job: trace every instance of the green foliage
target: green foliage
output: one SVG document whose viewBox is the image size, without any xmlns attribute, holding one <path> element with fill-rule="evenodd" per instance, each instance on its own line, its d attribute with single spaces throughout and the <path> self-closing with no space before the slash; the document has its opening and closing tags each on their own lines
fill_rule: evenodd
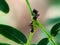
<svg viewBox="0 0 60 45">
<path fill-rule="evenodd" d="M 7 25 L 0 24 L 0 34 L 1 34 L 9 39 L 14 41 L 19 44 L 23 44 L 27 42 L 27 38 L 26 37 L 23 33 L 12 27 Z"/>
<path fill-rule="evenodd" d="M 11 44 L 1 43 L 0 44 L 1 45 L 9 45 Z"/>
<path fill-rule="evenodd" d="M 43 25 L 37 19 L 35 20 L 33 19 L 33 11 L 32 10 L 28 0 L 26 0 L 27 5 L 30 12 L 33 23 L 33 27 L 35 31 L 36 27 L 37 26 L 42 29 L 43 32 L 48 36 L 48 38 L 44 38 L 37 43 L 37 44 L 30 44 L 33 36 L 34 32 L 29 35 L 29 38 L 28 41 L 27 40 L 26 36 L 22 32 L 18 31 L 16 28 L 13 28 L 14 27 L 8 26 L 8 25 L 3 25 L 3 24 L 0 24 L 0 34 L 4 36 L 9 39 L 19 44 L 21 44 L 24 45 L 27 44 L 27 45 L 47 45 L 49 41 L 49 38 L 54 45 L 58 45 L 54 42 L 54 40 L 52 39 L 51 35 L 55 37 L 59 31 L 60 28 L 60 23 L 58 23 L 52 27 L 52 29 L 51 29 L 51 35 L 46 30 Z M 5 0 L 0 0 L 0 9 L 2 12 L 7 13 L 9 12 L 9 7 L 7 3 Z M 60 4 L 60 0 L 52 0 L 51 4 L 53 3 L 53 4 Z M 55 23 L 56 21 L 60 21 L 58 19 L 60 19 L 60 18 L 57 18 L 57 19 L 51 19 L 51 22 L 50 23 Z M 0 43 L 0 45 L 10 45 L 10 44 Z M 36 25 L 35 23 L 37 23 Z M 50 1 L 51 1 L 51 0 Z M 51 39 L 50 38 L 51 38 Z"/>
<path fill-rule="evenodd" d="M 50 25 L 60 22 L 60 17 L 58 17 L 56 18 L 48 19 L 46 22 L 46 24 Z"/>
<path fill-rule="evenodd" d="M 50 0 L 51 4 L 60 4 L 60 0 Z"/>
<path fill-rule="evenodd" d="M 58 23 L 54 25 L 51 30 L 51 34 L 52 36 L 56 36 L 60 30 L 60 23 Z"/>
<path fill-rule="evenodd" d="M 33 45 L 37 45 L 35 44 L 30 44 Z"/>
<path fill-rule="evenodd" d="M 49 41 L 49 39 L 47 38 L 42 39 L 41 41 L 39 41 L 37 45 L 47 45 Z"/>
<path fill-rule="evenodd" d="M 0 10 L 5 13 L 8 13 L 9 11 L 9 7 L 6 1 L 4 0 L 0 0 Z"/>
</svg>

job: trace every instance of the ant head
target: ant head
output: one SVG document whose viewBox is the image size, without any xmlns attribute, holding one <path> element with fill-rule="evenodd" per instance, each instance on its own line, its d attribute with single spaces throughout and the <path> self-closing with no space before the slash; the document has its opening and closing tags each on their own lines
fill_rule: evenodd
<svg viewBox="0 0 60 45">
<path fill-rule="evenodd" d="M 39 12 L 35 9 L 33 9 L 33 13 L 37 14 Z"/>
</svg>

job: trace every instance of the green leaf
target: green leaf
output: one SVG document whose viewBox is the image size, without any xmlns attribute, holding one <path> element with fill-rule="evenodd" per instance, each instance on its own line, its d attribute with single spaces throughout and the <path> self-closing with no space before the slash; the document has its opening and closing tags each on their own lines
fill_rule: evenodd
<svg viewBox="0 0 60 45">
<path fill-rule="evenodd" d="M 58 33 L 60 29 L 60 23 L 58 23 L 54 25 L 51 30 L 51 34 L 52 36 L 56 36 Z"/>
<path fill-rule="evenodd" d="M 27 38 L 26 37 L 23 33 L 12 27 L 7 25 L 0 24 L 0 34 L 1 34 L 11 40 L 14 41 L 19 44 L 22 44 L 27 42 Z"/>
<path fill-rule="evenodd" d="M 0 0 L 0 10 L 4 12 L 4 13 L 8 13 L 9 11 L 9 7 L 6 1 L 4 0 Z"/>
<path fill-rule="evenodd" d="M 37 45 L 35 44 L 30 44 L 33 45 Z"/>
<path fill-rule="evenodd" d="M 50 23 L 50 25 L 55 24 L 58 22 L 60 22 L 60 17 L 56 17 L 58 18 L 52 18 L 47 20 L 46 23 L 47 24 L 49 25 Z"/>
<path fill-rule="evenodd" d="M 60 4 L 60 0 L 50 0 L 51 4 L 56 4 L 54 5 L 59 4 Z"/>
<path fill-rule="evenodd" d="M 11 44 L 1 43 L 0 44 L 1 45 L 9 45 Z"/>
<path fill-rule="evenodd" d="M 41 41 L 39 41 L 37 45 L 47 45 L 49 41 L 48 38 L 46 38 L 42 39 Z"/>
</svg>

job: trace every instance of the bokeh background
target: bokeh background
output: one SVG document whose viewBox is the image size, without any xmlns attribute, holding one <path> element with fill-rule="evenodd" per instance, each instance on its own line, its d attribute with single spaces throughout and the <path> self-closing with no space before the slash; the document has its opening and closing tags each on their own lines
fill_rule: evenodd
<svg viewBox="0 0 60 45">
<path fill-rule="evenodd" d="M 23 32 L 26 36 L 28 39 L 29 36 L 30 28 L 29 24 L 31 23 L 31 19 L 30 14 L 26 5 L 26 1 L 24 0 L 6 0 L 10 8 L 10 12 L 8 14 L 4 14 L 4 13 L 0 11 L 0 24 L 4 24 L 12 26 L 18 29 Z M 50 31 L 53 25 L 57 23 L 58 22 L 60 22 L 60 1 L 58 0 L 29 0 L 29 1 L 31 5 L 32 9 L 34 9 L 38 10 L 38 11 L 40 15 L 38 18 L 39 20 L 44 26 L 47 30 L 48 31 Z M 37 30 L 34 35 L 31 43 L 36 43 L 42 39 L 43 38 L 47 36 L 41 31 L 40 30 L 38 27 Z M 9 43 L 12 45 L 19 45 L 14 42 L 6 38 L 1 35 L 0 36 L 0 42 L 4 42 Z M 59 34 L 56 36 L 55 40 L 59 45 L 60 43 L 60 34 L 59 36 L 60 32 L 59 31 Z M 54 19 L 55 21 L 56 22 L 51 23 L 53 22 L 50 20 Z M 57 19 L 58 20 L 56 20 L 56 19 Z M 58 38 L 58 39 L 57 40 L 57 38 Z M 51 45 L 51 44 L 50 43 L 50 45 Z"/>
</svg>

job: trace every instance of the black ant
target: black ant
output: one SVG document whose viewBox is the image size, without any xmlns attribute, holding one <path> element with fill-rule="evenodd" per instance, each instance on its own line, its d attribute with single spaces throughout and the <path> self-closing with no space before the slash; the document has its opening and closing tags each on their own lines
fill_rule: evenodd
<svg viewBox="0 0 60 45">
<path fill-rule="evenodd" d="M 30 23 L 31 29 L 32 34 L 34 31 L 33 24 L 33 20 L 31 24 Z"/>
<path fill-rule="evenodd" d="M 35 9 L 33 9 L 33 19 L 36 20 L 37 19 L 39 15 L 37 10 Z"/>
<path fill-rule="evenodd" d="M 39 15 L 37 10 L 35 9 L 33 9 L 33 19 L 36 20 L 37 19 Z M 32 34 L 34 31 L 33 24 L 33 20 L 31 24 L 30 23 L 31 29 Z"/>
</svg>

